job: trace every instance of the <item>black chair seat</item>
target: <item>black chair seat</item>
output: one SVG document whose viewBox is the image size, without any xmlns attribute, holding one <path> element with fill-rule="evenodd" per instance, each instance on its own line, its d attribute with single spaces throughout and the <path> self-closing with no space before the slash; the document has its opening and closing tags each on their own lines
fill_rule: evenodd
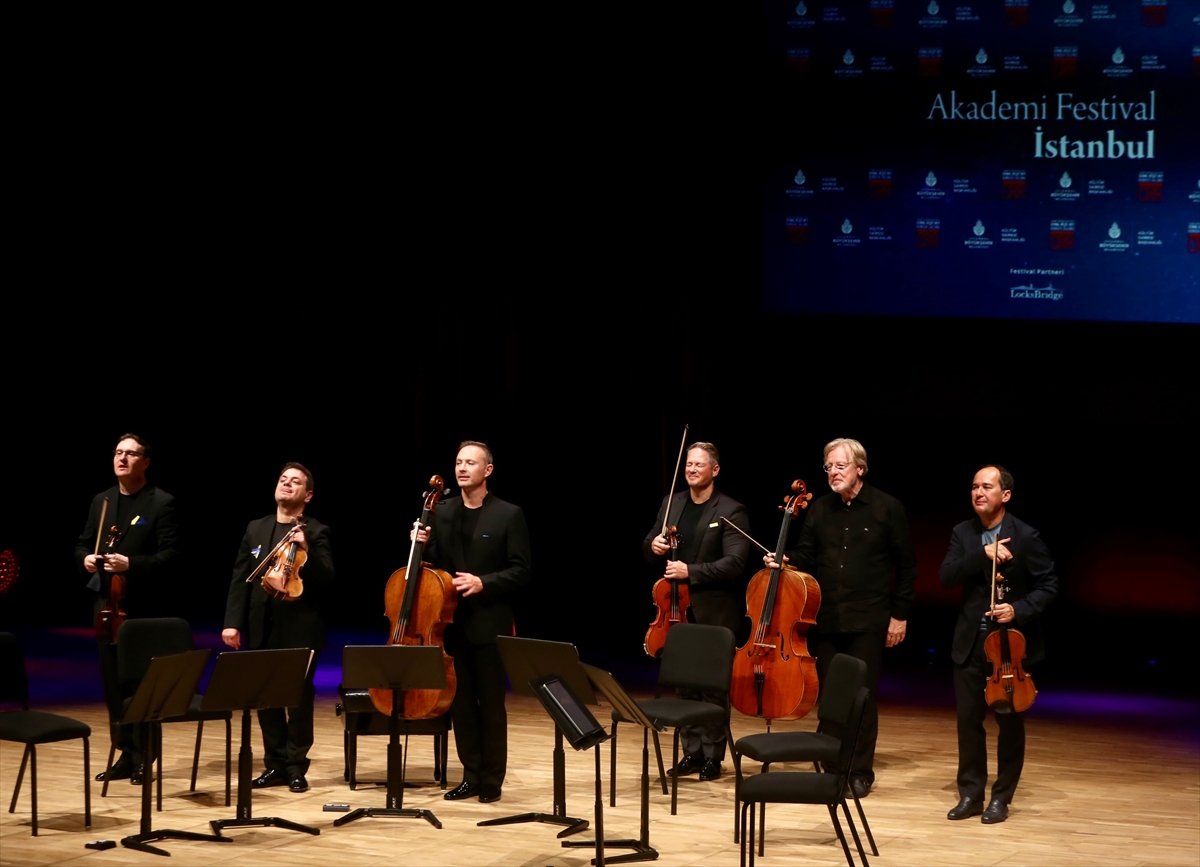
<svg viewBox="0 0 1200 867">
<path fill-rule="evenodd" d="M 787 762 L 805 762 L 836 763 L 840 747 L 840 739 L 827 734 L 815 732 L 773 732 L 745 736 L 737 741 L 737 752 L 741 755 L 764 764 Z"/>
<path fill-rule="evenodd" d="M 36 711 L 16 711 L 0 715 L 0 740 L 31 744 L 41 744 L 73 739 L 90 737 L 91 731 L 90 726 L 80 721 L 61 715 Z"/>
<path fill-rule="evenodd" d="M 347 689 L 339 684 L 339 701 L 335 707 L 335 713 L 343 718 L 344 779 L 349 783 L 350 790 L 356 790 L 359 783 L 356 770 L 357 760 L 357 738 L 361 735 L 386 736 L 390 734 L 391 718 L 379 712 L 372 701 L 368 689 Z M 405 737 L 412 735 L 434 737 L 434 778 L 446 789 L 446 769 L 448 754 L 449 733 L 451 728 L 450 714 L 447 712 L 437 717 L 419 720 L 400 719 L 399 734 Z"/>
<path fill-rule="evenodd" d="M 774 772 L 746 777 L 742 781 L 740 794 L 744 802 L 795 803 L 820 803 L 838 801 L 838 785 L 840 775 L 808 772 Z"/>
<path fill-rule="evenodd" d="M 674 727 L 714 722 L 723 724 L 726 718 L 726 710 L 719 705 L 703 702 L 665 698 L 639 701 L 638 705 L 650 720 L 661 726 Z M 619 722 L 631 722 L 614 710 L 612 714 L 613 720 Z"/>
</svg>

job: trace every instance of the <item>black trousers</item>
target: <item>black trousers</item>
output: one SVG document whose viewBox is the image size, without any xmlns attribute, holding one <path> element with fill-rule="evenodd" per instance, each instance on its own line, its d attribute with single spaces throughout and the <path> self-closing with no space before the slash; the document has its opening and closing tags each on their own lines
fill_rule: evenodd
<svg viewBox="0 0 1200 867">
<path fill-rule="evenodd" d="M 877 698 L 884 645 L 886 638 L 886 630 L 882 632 L 856 633 L 816 633 L 815 641 L 809 648 L 816 658 L 820 690 L 824 689 L 828 670 L 834 654 L 843 653 L 866 662 L 866 684 L 869 694 L 865 707 L 860 731 L 850 770 L 851 778 L 862 778 L 873 784 L 874 779 L 873 762 L 878 734 L 878 711 Z M 823 731 L 823 724 L 818 724 L 818 731 Z"/>
<path fill-rule="evenodd" d="M 450 711 L 458 757 L 464 769 L 463 781 L 474 786 L 484 785 L 502 787 L 506 773 L 507 755 L 507 716 L 505 704 L 506 683 L 504 669 L 497 645 L 470 645 L 463 641 L 455 648 L 454 659 L 457 687 Z"/>
<path fill-rule="evenodd" d="M 314 680 L 319 651 L 315 651 L 308 671 L 300 706 L 295 707 L 259 709 L 257 714 L 262 734 L 264 753 L 264 765 L 269 770 L 281 771 L 288 775 L 289 779 L 307 774 L 310 764 L 308 753 L 314 741 L 314 711 L 315 693 Z"/>
<path fill-rule="evenodd" d="M 985 697 L 985 683 L 989 666 L 984 653 L 984 635 L 981 631 L 977 636 L 970 655 L 964 664 L 954 666 L 954 683 L 956 696 L 959 755 L 957 785 L 960 796 L 982 801 L 987 781 L 987 749 L 984 722 L 989 709 Z M 995 715 L 999 726 L 998 747 L 998 774 L 992 789 L 992 800 L 1000 800 L 1006 804 L 1011 802 L 1023 768 L 1025 741 L 1024 713 L 1009 712 Z"/>
<path fill-rule="evenodd" d="M 690 596 L 692 617 L 697 624 L 727 627 L 735 636 L 740 625 L 741 615 L 740 599 L 731 591 L 722 589 L 704 590 L 692 589 Z M 723 724 L 680 726 L 679 731 L 681 747 L 685 755 L 702 756 L 720 763 L 724 759 L 727 746 L 725 728 Z M 721 706 L 725 709 L 727 723 L 730 711 L 729 694 L 725 693 L 681 689 L 676 691 L 680 699 L 701 700 Z"/>
<path fill-rule="evenodd" d="M 108 636 L 98 635 L 98 645 L 103 687 L 110 723 L 110 735 L 116 748 L 126 754 L 136 764 L 142 763 L 138 726 L 132 725 L 120 725 L 115 722 L 124 716 L 124 701 L 131 697 L 136 689 L 136 683 L 123 688 L 120 682 L 118 668 L 117 645 L 112 643 Z"/>
</svg>

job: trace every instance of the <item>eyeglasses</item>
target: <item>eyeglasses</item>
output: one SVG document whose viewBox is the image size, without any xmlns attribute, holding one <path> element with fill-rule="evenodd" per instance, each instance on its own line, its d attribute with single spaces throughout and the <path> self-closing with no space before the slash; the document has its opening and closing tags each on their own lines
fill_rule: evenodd
<svg viewBox="0 0 1200 867">
<path fill-rule="evenodd" d="M 839 472 L 843 472 L 854 464 L 841 462 L 834 464 L 827 464 L 822 466 L 822 470 L 827 474 L 835 469 Z"/>
<path fill-rule="evenodd" d="M 144 456 L 144 452 L 131 450 L 117 449 L 113 451 L 114 457 L 120 457 L 124 456 L 133 457 L 139 457 Z"/>
</svg>

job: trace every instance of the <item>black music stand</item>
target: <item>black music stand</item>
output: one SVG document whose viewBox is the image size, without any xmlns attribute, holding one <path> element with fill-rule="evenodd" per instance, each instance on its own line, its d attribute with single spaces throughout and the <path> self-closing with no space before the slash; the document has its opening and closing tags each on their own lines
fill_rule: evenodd
<svg viewBox="0 0 1200 867">
<path fill-rule="evenodd" d="M 585 703 L 596 704 L 594 693 L 586 675 L 581 668 L 576 649 L 573 644 L 503 636 L 497 636 L 497 645 L 514 694 L 539 697 L 532 683 L 557 674 L 574 695 Z M 564 826 L 557 836 L 561 838 L 588 829 L 588 819 L 569 817 L 566 812 L 565 775 L 565 753 L 563 747 L 563 732 L 556 721 L 553 757 L 553 813 L 533 812 L 479 822 L 478 826 L 486 826 L 534 822 L 539 822 Z"/>
<path fill-rule="evenodd" d="M 659 853 L 649 844 L 649 734 L 651 730 L 663 731 L 646 716 L 633 698 L 629 696 L 610 673 L 590 665 L 581 664 L 594 688 L 626 719 L 642 725 L 644 729 L 642 763 L 641 806 L 641 826 L 639 839 L 624 839 L 604 842 L 601 848 L 631 848 L 636 850 L 629 854 L 608 858 L 606 863 L 612 864 L 656 860 Z M 563 847 L 590 847 L 592 841 L 563 841 Z"/>
<path fill-rule="evenodd" d="M 218 836 L 224 828 L 253 826 L 283 828 L 318 835 L 320 829 L 279 818 L 252 816 L 252 790 L 253 762 L 250 744 L 250 710 L 257 709 L 299 706 L 302 700 L 309 667 L 312 663 L 313 651 L 305 648 L 226 652 L 219 655 L 201 706 L 202 711 L 242 710 L 241 743 L 238 759 L 238 791 L 236 818 L 213 820 L 209 823 Z"/>
<path fill-rule="evenodd" d="M 381 808 L 359 808 L 332 822 L 337 827 L 365 816 L 374 817 L 423 818 L 440 830 L 443 825 L 429 809 L 403 809 L 403 800 L 405 768 L 403 747 L 399 743 L 400 722 L 403 705 L 403 691 L 411 689 L 444 689 L 446 684 L 443 650 L 440 646 L 375 645 L 371 646 L 345 646 L 343 653 L 343 682 L 349 689 L 389 689 L 393 692 L 387 753 L 387 787 L 386 806 Z"/>
<path fill-rule="evenodd" d="M 170 852 L 148 844 L 168 839 L 233 842 L 219 836 L 167 829 L 154 830 L 151 826 L 151 794 L 158 738 L 152 735 L 152 724 L 167 718 L 181 716 L 187 713 L 211 651 L 203 649 L 177 654 L 153 658 L 125 713 L 121 724 L 139 724 L 141 741 L 144 746 L 144 765 L 146 773 L 142 788 L 142 804 L 140 833 L 122 838 L 121 843 L 124 847 L 153 854 L 169 856 Z"/>
</svg>

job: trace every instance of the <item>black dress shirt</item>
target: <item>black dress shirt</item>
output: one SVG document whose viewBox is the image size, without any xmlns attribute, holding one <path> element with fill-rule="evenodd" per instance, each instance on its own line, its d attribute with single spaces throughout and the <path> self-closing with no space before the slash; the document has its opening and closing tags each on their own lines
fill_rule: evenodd
<svg viewBox="0 0 1200 867">
<path fill-rule="evenodd" d="M 886 631 L 890 618 L 906 620 L 911 606 L 916 575 L 915 552 L 904 508 L 897 499 L 866 483 L 847 507 L 839 493 L 832 492 L 816 500 L 808 510 L 797 547 L 787 552 L 792 565 L 815 576 L 823 596 L 816 623 L 819 629 L 828 633 Z"/>
</svg>

